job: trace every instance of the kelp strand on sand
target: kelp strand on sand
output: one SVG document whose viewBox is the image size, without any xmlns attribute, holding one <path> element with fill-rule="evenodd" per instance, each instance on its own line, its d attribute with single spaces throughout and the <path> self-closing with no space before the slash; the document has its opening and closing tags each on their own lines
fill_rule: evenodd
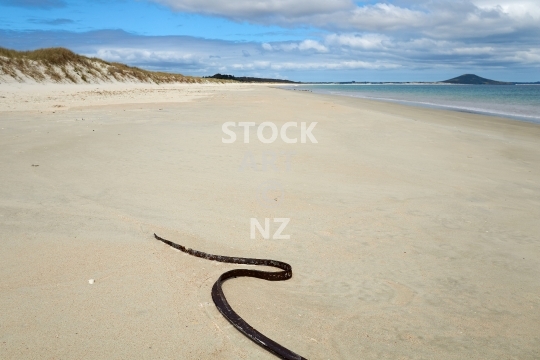
<svg viewBox="0 0 540 360">
<path fill-rule="evenodd" d="M 155 234 L 155 238 L 174 248 L 191 255 L 209 260 L 227 263 L 231 263 L 247 265 L 261 265 L 275 267 L 283 270 L 282 271 L 272 272 L 258 270 L 242 269 L 233 269 L 222 274 L 213 285 L 211 294 L 214 302 L 217 308 L 224 317 L 236 328 L 255 343 L 282 359 L 291 360 L 304 360 L 306 359 L 265 336 L 252 327 L 237 314 L 231 307 L 227 301 L 223 292 L 222 287 L 223 282 L 229 279 L 239 277 L 253 277 L 271 281 L 281 281 L 290 279 L 292 276 L 292 267 L 288 264 L 280 261 L 272 260 L 222 256 L 209 254 L 191 249 L 162 238 Z"/>
</svg>

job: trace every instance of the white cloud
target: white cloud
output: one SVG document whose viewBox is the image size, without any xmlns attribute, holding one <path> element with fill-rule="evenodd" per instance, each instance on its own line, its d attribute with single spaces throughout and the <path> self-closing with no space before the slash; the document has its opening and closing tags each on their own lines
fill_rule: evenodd
<svg viewBox="0 0 540 360">
<path fill-rule="evenodd" d="M 332 34 L 327 36 L 326 37 L 325 41 L 328 45 L 337 46 L 345 46 L 359 49 L 370 50 L 383 49 L 384 47 L 383 42 L 390 40 L 387 36 L 379 34 L 364 34 L 360 35 L 354 34 Z"/>
<path fill-rule="evenodd" d="M 262 43 L 261 45 L 264 50 L 269 51 L 285 51 L 287 52 L 297 50 L 303 51 L 307 51 L 311 50 L 322 53 L 328 52 L 328 48 L 316 40 L 306 39 L 299 43 L 293 42 L 289 42 L 275 43 L 274 45 L 267 43 Z"/>
<path fill-rule="evenodd" d="M 536 0 L 459 0 L 440 0 L 436 1 L 418 0 L 382 1 L 374 4 L 370 3 L 366 4 L 345 0 L 241 0 L 231 1 L 209 0 L 151 0 L 168 6 L 177 11 L 196 13 L 223 17 L 237 21 L 289 27 L 308 26 L 334 31 L 380 33 L 386 35 L 421 34 L 439 38 L 474 38 L 504 34 L 518 34 L 527 29 L 540 30 L 540 2 Z"/>
<path fill-rule="evenodd" d="M 273 47 L 274 50 L 292 51 L 298 49 L 298 44 L 296 43 L 283 43 Z"/>
<path fill-rule="evenodd" d="M 425 26 L 428 19 L 427 13 L 417 10 L 413 10 L 406 8 L 384 3 L 381 3 L 373 5 L 360 7 L 357 8 L 342 20 L 340 27 L 358 30 L 365 30 L 388 31 L 399 30 L 405 28 L 420 28 Z"/>
<path fill-rule="evenodd" d="M 518 51 L 514 53 L 508 55 L 503 59 L 507 61 L 523 64 L 526 65 L 528 64 L 538 66 L 540 63 L 540 49 L 533 49 L 528 51 Z"/>
<path fill-rule="evenodd" d="M 455 48 L 449 49 L 447 53 L 453 54 L 464 55 L 489 55 L 494 53 L 495 49 L 492 47 L 457 47 Z"/>
<path fill-rule="evenodd" d="M 273 50 L 273 47 L 268 43 L 263 43 L 262 46 L 264 50 L 271 51 Z"/>
<path fill-rule="evenodd" d="M 273 19 L 277 20 L 292 17 L 301 17 L 312 16 L 318 14 L 332 13 L 336 11 L 345 10 L 354 8 L 354 3 L 350 0 L 334 0 L 330 1 L 326 0 L 233 0 L 226 1 L 218 0 L 154 0 L 154 1 L 168 6 L 177 11 L 196 13 L 221 16 L 237 20 L 244 20 L 258 19 L 261 21 L 267 21 Z"/>
<path fill-rule="evenodd" d="M 323 45 L 318 42 L 318 41 L 307 39 L 298 44 L 298 49 L 301 50 L 314 50 L 318 52 L 328 52 L 328 49 Z"/>
<path fill-rule="evenodd" d="M 540 18 L 540 2 L 536 0 L 501 0 L 497 1 L 489 0 L 471 0 L 475 5 L 482 9 L 490 10 L 494 10 L 496 11 L 500 9 L 505 13 L 513 17 L 519 17 L 530 16 L 537 19 Z"/>
<path fill-rule="evenodd" d="M 98 50 L 95 55 L 99 58 L 113 62 L 140 63 L 163 63 L 186 64 L 192 64 L 200 62 L 191 53 L 183 53 L 171 51 L 156 51 L 145 49 L 123 48 L 103 48 Z"/>
</svg>

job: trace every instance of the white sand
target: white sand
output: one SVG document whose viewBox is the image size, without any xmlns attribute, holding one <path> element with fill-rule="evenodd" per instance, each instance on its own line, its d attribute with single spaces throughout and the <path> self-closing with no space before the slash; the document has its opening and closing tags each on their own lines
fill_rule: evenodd
<svg viewBox="0 0 540 360">
<path fill-rule="evenodd" d="M 125 359 L 129 358 L 192 359 L 270 359 L 274 358 L 231 327 L 214 307 L 209 290 L 221 272 L 236 267 L 186 256 L 153 239 L 153 232 L 192 248 L 216 254 L 277 259 L 292 264 L 294 277 L 283 283 L 248 278 L 231 280 L 223 287 L 233 308 L 258 330 L 309 359 L 537 359 L 540 355 L 540 221 L 540 126 L 484 116 L 296 92 L 251 85 L 56 85 L 0 85 L 0 309 L 0 359 Z M 226 121 L 319 122 L 313 132 L 319 144 L 249 143 L 223 144 L 221 125 Z M 292 218 L 285 231 L 291 240 L 250 240 L 249 223 L 251 218 Z M 245 154 L 250 151 L 261 165 L 264 151 L 277 151 L 277 171 L 238 171 Z M 271 208 L 257 198 L 262 185 L 271 180 L 281 182 L 285 192 Z M 289 172 L 285 171 L 285 151 L 294 151 Z"/>
</svg>

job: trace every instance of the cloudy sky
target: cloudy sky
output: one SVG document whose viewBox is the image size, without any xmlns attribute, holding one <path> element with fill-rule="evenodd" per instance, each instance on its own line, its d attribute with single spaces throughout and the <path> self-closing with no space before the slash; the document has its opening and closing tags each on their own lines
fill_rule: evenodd
<svg viewBox="0 0 540 360">
<path fill-rule="evenodd" d="M 219 72 L 227 74 L 285 78 L 301 81 L 425 81 L 442 80 L 466 73 L 475 73 L 482 76 L 507 81 L 540 81 L 540 0 L 391 0 L 387 1 L 317 0 L 21 0 L 0 0 L 0 46 L 17 49 L 33 49 L 42 47 L 63 46 L 83 54 L 151 69 L 171 71 L 200 76 Z"/>
</svg>

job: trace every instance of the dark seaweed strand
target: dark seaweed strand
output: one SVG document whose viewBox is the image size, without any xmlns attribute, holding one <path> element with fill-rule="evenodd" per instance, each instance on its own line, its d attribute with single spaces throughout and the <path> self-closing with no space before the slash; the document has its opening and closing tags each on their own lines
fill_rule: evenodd
<svg viewBox="0 0 540 360">
<path fill-rule="evenodd" d="M 217 308 L 224 317 L 238 330 L 257 344 L 282 359 L 291 360 L 306 360 L 305 358 L 291 351 L 265 336 L 252 327 L 237 314 L 231 307 L 227 301 L 223 292 L 222 287 L 223 282 L 231 278 L 240 277 L 254 277 L 271 281 L 278 281 L 287 280 L 292 277 L 292 268 L 289 264 L 279 261 L 263 259 L 232 257 L 209 254 L 191 249 L 162 238 L 155 234 L 155 238 L 174 248 L 194 256 L 215 261 L 229 263 L 253 265 L 262 265 L 276 267 L 284 271 L 273 272 L 245 269 L 236 269 L 228 271 L 222 274 L 214 284 L 211 291 L 212 298 Z"/>
</svg>

